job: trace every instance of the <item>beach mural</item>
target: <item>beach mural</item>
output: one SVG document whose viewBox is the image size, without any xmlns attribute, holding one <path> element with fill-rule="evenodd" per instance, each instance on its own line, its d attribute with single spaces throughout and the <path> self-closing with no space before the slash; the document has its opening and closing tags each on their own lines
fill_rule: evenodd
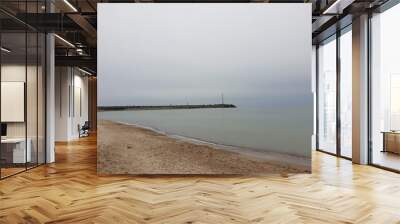
<svg viewBox="0 0 400 224">
<path fill-rule="evenodd" d="M 98 109 L 97 168 L 99 174 L 228 174 L 261 175 L 273 173 L 311 173 L 311 139 L 313 132 L 313 96 L 311 88 L 311 4 L 222 4 L 217 3 L 181 4 L 126 4 L 100 3 L 98 7 Z"/>
</svg>

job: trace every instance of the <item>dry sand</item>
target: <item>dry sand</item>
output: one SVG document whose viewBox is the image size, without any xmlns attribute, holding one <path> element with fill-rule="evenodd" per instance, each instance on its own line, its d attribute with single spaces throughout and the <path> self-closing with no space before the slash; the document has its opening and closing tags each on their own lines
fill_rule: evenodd
<svg viewBox="0 0 400 224">
<path fill-rule="evenodd" d="M 99 175 L 122 174 L 131 174 L 135 175 L 150 174 L 176 174 L 185 175 L 200 174 L 204 175 L 211 174 L 237 174 L 252 175 L 299 173 L 309 173 L 311 169 L 310 165 L 301 165 L 293 163 L 283 157 L 280 162 L 275 156 L 268 156 L 268 153 L 262 156 L 240 153 L 213 146 L 197 144 L 172 138 L 166 135 L 147 129 L 131 125 L 122 124 L 109 121 L 99 120 L 98 125 L 97 170 Z"/>
</svg>

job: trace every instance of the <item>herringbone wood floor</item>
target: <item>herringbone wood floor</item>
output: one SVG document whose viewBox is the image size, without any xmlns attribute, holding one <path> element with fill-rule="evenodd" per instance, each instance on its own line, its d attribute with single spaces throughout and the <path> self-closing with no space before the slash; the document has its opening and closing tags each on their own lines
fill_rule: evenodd
<svg viewBox="0 0 400 224">
<path fill-rule="evenodd" d="M 366 166 L 352 165 L 350 161 L 340 159 L 318 152 L 313 153 L 313 175 L 301 174 L 285 176 L 273 175 L 266 177 L 203 177 L 199 176 L 183 177 L 136 177 L 122 176 L 102 177 L 96 176 L 96 139 L 92 137 L 66 144 L 57 144 L 57 163 L 40 167 L 10 178 L 0 181 L 0 223 L 153 223 L 374 223 L 400 223 L 400 175 L 375 168 Z"/>
</svg>

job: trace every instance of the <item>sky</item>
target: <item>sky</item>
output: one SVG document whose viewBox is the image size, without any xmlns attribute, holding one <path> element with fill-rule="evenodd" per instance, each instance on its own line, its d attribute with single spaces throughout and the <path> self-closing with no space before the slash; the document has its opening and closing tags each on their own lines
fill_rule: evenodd
<svg viewBox="0 0 400 224">
<path fill-rule="evenodd" d="M 98 10 L 98 106 L 125 105 L 213 104 L 221 102 L 221 94 L 224 93 L 225 103 L 232 103 L 239 106 L 257 106 L 311 104 L 311 4 L 194 4 L 120 4 L 101 3 Z"/>
</svg>

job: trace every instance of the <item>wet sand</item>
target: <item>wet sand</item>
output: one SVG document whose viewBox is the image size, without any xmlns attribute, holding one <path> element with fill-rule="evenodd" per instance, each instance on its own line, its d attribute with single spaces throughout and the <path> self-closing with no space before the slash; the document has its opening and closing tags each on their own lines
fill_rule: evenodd
<svg viewBox="0 0 400 224">
<path fill-rule="evenodd" d="M 262 153 L 258 152 L 253 154 L 248 151 L 244 153 L 228 150 L 225 148 L 212 145 L 199 144 L 174 138 L 145 128 L 103 120 L 98 120 L 97 170 L 99 175 L 124 174 L 140 175 L 147 174 L 161 175 L 165 174 L 194 175 L 199 174 L 203 175 L 218 174 L 253 175 L 300 173 L 309 173 L 311 170 L 311 161 L 307 162 L 295 163 L 296 157 L 290 156 L 276 156 L 276 153 Z M 308 159 L 302 158 L 298 160 L 307 161 Z"/>
</svg>

